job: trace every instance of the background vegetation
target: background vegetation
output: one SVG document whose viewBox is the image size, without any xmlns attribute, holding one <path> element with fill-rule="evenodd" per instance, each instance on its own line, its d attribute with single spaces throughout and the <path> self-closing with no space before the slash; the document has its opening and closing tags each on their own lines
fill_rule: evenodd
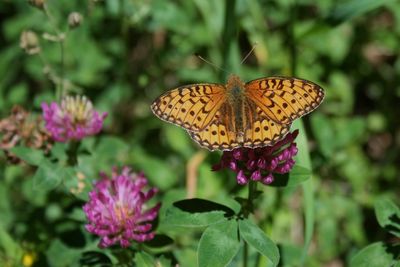
<svg viewBox="0 0 400 267">
<path fill-rule="evenodd" d="M 160 221 L 167 203 L 188 197 L 198 197 L 229 204 L 232 195 L 246 194 L 245 190 L 236 185 L 233 172 L 211 172 L 211 166 L 219 161 L 219 152 L 210 153 L 198 147 L 182 129 L 160 121 L 149 110 L 150 103 L 161 93 L 183 84 L 201 82 L 226 82 L 227 74 L 199 60 L 194 54 L 199 54 L 226 70 L 240 75 L 244 81 L 266 76 L 280 75 L 301 77 L 318 83 L 326 90 L 326 99 L 319 109 L 303 119 L 308 139 L 314 176 L 305 185 L 281 189 L 265 187 L 254 218 L 280 247 L 283 266 L 296 266 L 306 240 L 304 216 L 310 216 L 315 223 L 306 266 L 347 266 L 354 255 L 369 244 L 379 241 L 390 242 L 399 240 L 380 227 L 374 213 L 374 207 L 384 197 L 399 202 L 400 118 L 400 2 L 386 0 L 314 1 L 230 0 L 225 1 L 183 0 L 47 1 L 48 14 L 24 1 L 7 1 L 0 1 L 0 116 L 7 117 L 16 103 L 35 114 L 41 114 L 40 103 L 55 101 L 57 87 L 62 83 L 67 92 L 84 94 L 92 99 L 97 109 L 109 113 L 102 136 L 85 139 L 82 146 L 92 153 L 80 154 L 78 171 L 85 177 L 90 177 L 86 184 L 97 178 L 99 171 L 111 172 L 111 166 L 131 165 L 137 171 L 143 170 L 153 185 L 161 189 L 159 197 L 163 204 Z M 74 195 L 70 189 L 76 187 L 79 177 L 73 174 L 56 177 L 51 186 L 42 186 L 44 174 L 38 176 L 35 167 L 28 165 L 11 165 L 3 156 L 0 161 L 0 266 L 66 266 L 88 263 L 88 259 L 95 263 L 113 256 L 96 248 L 96 244 L 83 227 L 85 219 L 81 211 L 89 186 Z M 168 234 L 175 242 L 159 251 L 167 255 L 163 262 L 180 262 L 182 266 L 197 266 L 194 260 L 199 234 L 193 230 L 182 236 L 182 231 L 161 227 L 157 231 Z M 21 32 L 31 30 L 37 34 L 41 53 L 29 56 L 20 46 Z M 68 17 L 73 10 L 83 15 L 83 21 L 79 27 L 69 30 Z M 254 53 L 243 64 L 239 63 L 256 42 Z M 53 40 L 61 32 L 65 33 L 64 41 Z M 231 266 L 239 265 L 237 258 Z M 54 147 L 62 150 L 62 144 Z"/>
</svg>

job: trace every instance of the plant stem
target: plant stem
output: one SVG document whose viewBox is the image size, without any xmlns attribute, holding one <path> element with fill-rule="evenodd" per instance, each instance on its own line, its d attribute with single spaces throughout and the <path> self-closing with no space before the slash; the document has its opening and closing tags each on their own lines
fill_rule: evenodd
<svg viewBox="0 0 400 267">
<path fill-rule="evenodd" d="M 61 98 L 65 95 L 64 88 L 64 63 L 65 59 L 64 46 L 65 48 L 64 41 L 64 36 L 62 36 L 60 42 L 59 41 L 60 47 L 60 54 L 61 52 L 60 58 L 61 56 L 60 63 L 60 73 L 59 94 L 57 99 L 61 102 Z"/>
<path fill-rule="evenodd" d="M 237 26 L 235 14 L 236 0 L 226 0 L 225 3 L 225 16 L 224 29 L 222 41 L 222 58 L 223 62 L 222 67 L 225 70 L 230 69 L 229 62 L 229 56 L 231 52 L 233 45 L 234 37 L 236 30 L 236 26 Z M 222 71 L 221 74 L 221 80 L 224 80 L 224 75 L 225 75 Z"/>
<path fill-rule="evenodd" d="M 294 30 L 297 14 L 297 1 L 295 0 L 294 1 L 290 7 L 289 13 L 290 13 L 289 19 L 290 18 L 288 29 L 288 35 L 289 43 L 288 41 L 290 58 L 291 59 L 290 64 L 290 68 L 291 74 L 290 72 L 291 77 L 296 75 L 297 63 L 297 59 L 296 40 Z"/>
<path fill-rule="evenodd" d="M 243 214 L 245 218 L 249 218 L 248 217 L 254 210 L 254 195 L 257 189 L 257 182 L 251 181 L 249 183 L 248 199 L 247 200 L 246 206 L 243 210 Z"/>
<path fill-rule="evenodd" d="M 297 0 L 293 0 L 293 2 L 290 7 L 290 11 L 289 32 L 288 30 L 289 38 L 289 48 L 291 63 L 290 67 L 291 71 L 291 76 L 296 76 L 297 68 L 297 58 L 296 41 L 296 37 L 294 31 L 294 26 L 296 22 L 297 16 Z M 300 259 L 300 266 L 305 266 L 305 262 L 307 258 L 308 254 L 308 250 L 310 246 L 312 233 L 314 225 L 313 213 L 307 209 L 307 206 L 305 206 L 305 219 L 304 217 L 306 227 L 304 231 L 304 235 L 305 241 L 302 255 Z M 313 201 L 313 193 L 312 184 L 310 180 L 302 185 L 303 189 L 304 196 L 303 201 Z M 306 237 L 309 236 L 309 238 Z"/>
<path fill-rule="evenodd" d="M 253 181 L 250 181 L 248 187 L 249 185 L 248 197 L 247 202 L 243 210 L 243 216 L 246 218 L 248 218 L 251 213 L 253 213 L 254 209 L 254 199 L 255 193 L 257 189 L 257 182 Z M 248 245 L 245 241 L 244 243 L 243 252 L 243 266 L 246 267 L 247 267 L 248 257 Z"/>
<path fill-rule="evenodd" d="M 247 267 L 248 251 L 248 246 L 247 242 L 244 242 L 243 253 L 243 267 Z"/>
<path fill-rule="evenodd" d="M 68 162 L 67 160 L 69 166 L 75 166 L 78 162 L 77 155 L 78 157 L 78 151 L 80 144 L 80 142 L 78 141 L 72 141 L 69 143 L 69 147 L 67 151 L 68 158 Z"/>
<path fill-rule="evenodd" d="M 64 91 L 64 71 L 65 51 L 64 46 L 65 34 L 59 29 L 55 20 L 50 12 L 46 3 L 44 3 L 43 11 L 48 18 L 53 29 L 57 36 L 57 42 L 59 43 L 60 47 L 60 71 L 59 82 L 55 85 L 57 86 L 56 97 L 57 100 L 60 101 L 65 92 Z"/>
</svg>

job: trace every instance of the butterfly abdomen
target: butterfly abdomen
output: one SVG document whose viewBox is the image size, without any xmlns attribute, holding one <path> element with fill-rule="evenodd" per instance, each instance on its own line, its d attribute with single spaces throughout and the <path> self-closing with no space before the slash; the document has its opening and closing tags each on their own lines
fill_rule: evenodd
<svg viewBox="0 0 400 267">
<path fill-rule="evenodd" d="M 244 142 L 244 137 L 246 129 L 248 128 L 249 120 L 246 115 L 248 110 L 247 105 L 248 100 L 246 96 L 244 84 L 237 75 L 231 75 L 229 78 L 226 86 L 227 90 L 227 99 L 228 105 L 233 115 L 234 121 L 232 122 L 234 131 L 236 135 L 236 139 L 240 145 Z"/>
</svg>

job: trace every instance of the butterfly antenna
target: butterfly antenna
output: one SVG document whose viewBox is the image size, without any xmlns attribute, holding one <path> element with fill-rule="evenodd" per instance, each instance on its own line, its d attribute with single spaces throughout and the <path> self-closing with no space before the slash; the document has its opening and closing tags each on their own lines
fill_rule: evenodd
<svg viewBox="0 0 400 267">
<path fill-rule="evenodd" d="M 258 44 L 259 43 L 255 42 L 251 49 L 243 59 L 240 64 L 243 64 L 245 61 L 252 53 Z"/>
<path fill-rule="evenodd" d="M 207 60 L 200 55 L 199 54 L 195 54 L 199 59 L 212 66 L 215 68 L 220 70 L 228 74 L 229 74 L 229 72 L 213 63 Z"/>
</svg>

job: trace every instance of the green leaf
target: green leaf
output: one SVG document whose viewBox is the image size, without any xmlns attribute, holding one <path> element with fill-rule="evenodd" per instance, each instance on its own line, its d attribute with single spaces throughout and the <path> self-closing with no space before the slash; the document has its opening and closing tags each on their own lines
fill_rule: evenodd
<svg viewBox="0 0 400 267">
<path fill-rule="evenodd" d="M 337 142 L 335 138 L 335 131 L 331 121 L 328 118 L 328 117 L 320 113 L 315 113 L 311 118 L 311 126 L 319 147 L 323 155 L 327 157 L 331 157 L 335 151 L 337 147 Z"/>
<path fill-rule="evenodd" d="M 331 12 L 328 16 L 327 20 L 333 25 L 337 25 L 341 23 L 349 20 L 353 18 L 364 14 L 365 13 L 377 8 L 390 2 L 393 2 L 393 0 L 362 0 L 364 1 L 356 0 L 350 0 L 346 2 L 338 4 Z"/>
<path fill-rule="evenodd" d="M 392 263 L 395 257 L 393 253 L 398 253 L 398 248 L 390 246 L 382 242 L 378 242 L 370 245 L 364 248 L 360 251 L 351 259 L 350 263 L 350 267 L 361 267 L 382 266 L 392 266 Z"/>
<path fill-rule="evenodd" d="M 75 172 L 73 168 L 60 166 L 49 161 L 43 160 L 37 170 L 33 178 L 34 182 L 34 189 L 40 189 L 49 190 L 53 189 L 59 185 L 63 179 L 67 179 L 74 176 Z"/>
<path fill-rule="evenodd" d="M 15 217 L 15 210 L 13 200 L 10 196 L 12 195 L 12 191 L 10 191 L 8 186 L 4 180 L 3 179 L 0 183 L 0 220 L 1 224 L 0 227 L 4 227 L 6 229 L 10 229 L 7 227 L 11 227 L 14 223 Z"/>
<path fill-rule="evenodd" d="M 28 88 L 26 84 L 24 83 L 20 83 L 10 88 L 9 93 L 7 96 L 8 103 L 9 102 L 15 104 L 19 104 L 24 105 L 22 104 L 26 101 L 28 94 Z"/>
<path fill-rule="evenodd" d="M 8 257 L 17 260 L 21 258 L 23 253 L 23 249 L 21 248 L 16 240 L 14 240 L 12 236 L 7 232 L 2 223 L 0 223 L 0 246 L 3 256 L 4 254 Z"/>
<path fill-rule="evenodd" d="M 179 176 L 179 172 L 178 168 L 175 168 L 166 162 L 166 160 L 158 158 L 146 153 L 141 147 L 136 147 L 131 150 L 132 157 L 132 161 L 134 165 L 137 169 L 141 169 L 146 175 L 152 184 L 156 186 L 162 190 L 166 190 L 173 186 L 174 183 L 178 180 Z M 178 166 L 181 168 L 181 165 Z"/>
<path fill-rule="evenodd" d="M 151 255 L 148 254 L 144 252 L 139 252 L 135 254 L 134 261 L 138 267 L 155 267 L 154 260 Z"/>
<path fill-rule="evenodd" d="M 22 146 L 18 146 L 11 149 L 11 152 L 15 154 L 16 156 L 24 161 L 29 164 L 32 165 L 36 166 L 40 164 L 44 157 L 43 154 L 44 153 L 40 150 L 35 149 Z"/>
<path fill-rule="evenodd" d="M 80 206 L 79 208 L 75 208 L 68 214 L 67 218 L 73 220 L 84 223 L 86 222 L 86 217 L 84 212 Z"/>
<path fill-rule="evenodd" d="M 209 226 L 205 231 L 202 236 L 199 243 L 198 252 L 198 266 L 203 267 L 214 266 L 212 267 L 226 266 L 233 258 L 237 253 L 239 249 L 240 245 L 238 234 L 238 226 L 236 220 L 225 220 L 223 222 Z"/>
<path fill-rule="evenodd" d="M 193 151 L 190 139 L 187 133 L 182 129 L 178 127 L 173 127 L 172 128 L 170 124 L 168 124 L 164 127 L 164 131 L 166 139 L 166 140 L 171 147 L 177 152 L 184 156 L 185 158 L 189 158 Z"/>
<path fill-rule="evenodd" d="M 155 266 L 160 267 L 168 267 L 173 266 L 170 259 L 169 259 L 162 255 L 162 256 L 156 259 Z"/>
<path fill-rule="evenodd" d="M 275 180 L 274 178 L 274 182 L 269 185 L 279 187 L 290 186 L 296 186 L 301 183 L 307 180 L 311 177 L 311 171 L 308 169 L 304 167 L 299 165 L 295 165 L 291 171 L 289 172 L 291 173 L 283 174 L 274 174 Z"/>
<path fill-rule="evenodd" d="M 303 122 L 301 119 L 297 120 L 293 123 L 292 130 L 297 129 L 299 130 L 299 134 L 296 139 L 296 140 L 298 151 L 297 155 L 295 157 L 296 165 L 301 166 L 302 166 L 307 169 L 311 170 L 312 168 L 310 156 L 308 146 L 308 142 L 305 129 L 304 128 Z"/>
<path fill-rule="evenodd" d="M 147 247 L 154 249 L 161 248 L 173 245 L 173 239 L 166 235 L 158 234 L 156 235 L 155 235 L 153 239 L 144 243 Z"/>
<path fill-rule="evenodd" d="M 314 192 L 313 180 L 308 178 L 310 178 L 312 173 L 311 171 L 312 169 L 310 154 L 309 154 L 307 138 L 305 134 L 304 126 L 302 120 L 297 120 L 293 125 L 303 134 L 299 135 L 297 139 L 298 147 L 299 151 L 296 160 L 297 164 L 305 166 L 306 169 L 311 170 L 308 176 L 307 181 L 302 184 L 304 195 L 304 217 L 305 227 L 303 253 L 302 252 L 301 262 L 303 266 L 305 262 L 307 257 L 308 250 L 311 244 L 312 239 L 314 230 L 315 217 Z"/>
<path fill-rule="evenodd" d="M 293 267 L 303 267 L 314 266 L 307 261 L 302 259 L 304 249 L 302 246 L 296 245 L 292 243 L 280 243 L 279 246 L 281 258 L 281 262 L 285 264 L 282 266 Z"/>
<path fill-rule="evenodd" d="M 400 236 L 400 209 L 390 200 L 386 198 L 380 198 L 375 202 L 375 206 L 374 206 L 377 219 L 380 226 L 398 237 Z"/>
<path fill-rule="evenodd" d="M 234 211 L 228 207 L 217 203 L 206 200 L 200 199 L 189 199 L 176 202 L 171 207 L 167 209 L 164 221 L 165 224 L 188 227 L 202 227 L 217 223 L 226 220 L 227 217 L 231 217 L 234 215 Z"/>
<path fill-rule="evenodd" d="M 98 146 L 96 147 L 95 152 L 102 155 L 113 156 L 118 158 L 122 152 L 123 153 L 127 148 L 127 144 L 119 138 L 111 136 L 106 136 L 108 137 L 102 137 L 99 142 Z"/>
<path fill-rule="evenodd" d="M 79 260 L 81 256 L 82 250 L 78 249 L 71 248 L 67 246 L 62 242 L 60 240 L 56 239 L 57 240 L 52 241 L 50 247 L 46 250 L 46 254 L 48 262 L 51 266 L 59 267 L 70 266 L 77 266 L 79 262 Z"/>
<path fill-rule="evenodd" d="M 65 143 L 55 143 L 52 148 L 51 151 L 51 155 L 60 162 L 64 162 L 67 160 L 67 156 L 66 152 L 67 146 Z"/>
<path fill-rule="evenodd" d="M 256 249 L 263 255 L 268 258 L 273 266 L 277 266 L 279 262 L 280 257 L 278 248 L 272 240 L 270 240 L 260 228 L 248 219 L 244 219 L 239 221 L 239 228 L 241 237 L 250 245 Z"/>
<path fill-rule="evenodd" d="M 108 251 L 104 250 L 101 251 L 101 252 L 97 249 L 96 248 L 97 251 L 85 249 L 85 252 L 82 252 L 81 256 L 79 260 L 79 264 L 80 265 L 76 264 L 77 267 L 80 266 L 89 266 L 93 267 L 110 266 L 114 266 L 112 260 L 114 257 Z"/>
<path fill-rule="evenodd" d="M 304 238 L 304 243 L 302 257 L 302 264 L 306 261 L 307 256 L 309 247 L 310 247 L 313 236 L 315 219 L 315 203 L 314 184 L 312 178 L 303 183 L 302 185 L 304 197 L 304 221 L 305 225 Z"/>
<path fill-rule="evenodd" d="M 50 190 L 56 187 L 60 184 L 61 180 L 60 174 L 59 176 L 58 174 L 58 170 L 59 166 L 50 162 L 46 161 L 44 161 L 39 167 L 36 172 L 33 178 L 35 188 L 33 189 L 39 189 Z"/>
</svg>

